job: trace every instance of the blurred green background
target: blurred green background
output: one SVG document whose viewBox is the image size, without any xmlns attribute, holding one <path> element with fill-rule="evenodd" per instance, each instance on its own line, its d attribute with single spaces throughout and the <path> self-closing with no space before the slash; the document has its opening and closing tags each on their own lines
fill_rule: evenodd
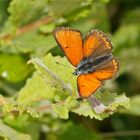
<svg viewBox="0 0 140 140">
<path fill-rule="evenodd" d="M 31 66 L 26 64 L 28 60 L 34 57 L 42 57 L 51 52 L 53 56 L 63 56 L 63 54 L 57 45 L 52 35 L 52 30 L 57 26 L 66 26 L 78 29 L 85 35 L 89 31 L 92 29 L 98 28 L 108 35 L 114 47 L 113 52 L 114 55 L 120 59 L 120 73 L 116 80 L 112 80 L 106 83 L 105 87 L 111 92 L 121 93 L 125 92 L 128 97 L 130 97 L 131 109 L 126 113 L 117 113 L 102 121 L 97 120 L 84 117 L 71 113 L 68 120 L 61 120 L 54 114 L 42 115 L 39 119 L 35 119 L 26 114 L 22 115 L 4 115 L 0 114 L 0 140 L 23 140 L 69 140 L 104 140 L 102 139 L 111 140 L 140 140 L 140 1 L 138 0 L 68 0 L 70 1 L 62 0 L 0 0 L 0 94 L 4 97 L 12 102 L 16 100 L 19 92 L 24 86 L 27 80 L 31 77 L 35 69 Z M 4 101 L 0 97 L 0 106 L 2 106 Z"/>
</svg>

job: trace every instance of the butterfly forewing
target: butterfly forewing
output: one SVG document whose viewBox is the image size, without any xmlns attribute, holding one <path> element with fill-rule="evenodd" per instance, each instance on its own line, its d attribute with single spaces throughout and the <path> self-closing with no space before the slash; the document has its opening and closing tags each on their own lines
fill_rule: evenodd
<svg viewBox="0 0 140 140">
<path fill-rule="evenodd" d="M 84 40 L 83 49 L 84 57 L 87 57 L 92 56 L 94 60 L 97 57 L 106 55 L 110 53 L 112 49 L 112 45 L 110 41 L 106 35 L 103 35 L 105 34 L 101 31 L 97 30 L 93 30 L 87 34 Z"/>
<path fill-rule="evenodd" d="M 102 82 L 95 78 L 94 73 L 90 74 L 83 74 L 79 76 L 78 75 L 77 82 L 79 95 L 84 98 L 86 98 L 93 94 L 102 84 Z"/>
<path fill-rule="evenodd" d="M 82 36 L 81 32 L 77 31 L 78 30 L 71 29 L 67 27 L 57 27 L 54 31 L 54 36 L 61 49 L 62 49 L 70 63 L 74 66 L 77 66 L 82 58 L 83 58 L 82 42 Z"/>
</svg>

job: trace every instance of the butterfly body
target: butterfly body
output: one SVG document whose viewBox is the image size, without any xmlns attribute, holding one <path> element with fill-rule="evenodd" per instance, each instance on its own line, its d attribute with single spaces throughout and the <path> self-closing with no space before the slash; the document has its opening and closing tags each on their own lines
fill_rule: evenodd
<svg viewBox="0 0 140 140">
<path fill-rule="evenodd" d="M 55 39 L 59 46 L 62 50 L 70 63 L 75 67 L 75 71 L 72 73 L 77 76 L 77 85 L 79 94 L 82 98 L 86 98 L 91 96 L 98 88 L 100 88 L 105 80 L 113 78 L 117 75 L 119 68 L 119 60 L 113 56 L 111 52 L 113 47 L 110 41 L 106 35 L 101 31 L 94 29 L 96 30 L 92 30 L 84 37 L 83 37 L 81 32 L 77 30 L 67 27 L 57 27 L 53 32 Z"/>
<path fill-rule="evenodd" d="M 112 55 L 111 54 L 107 54 L 109 55 L 102 56 L 94 59 L 92 56 L 85 58 L 79 63 L 77 67 L 73 73 L 76 77 L 77 74 L 77 76 L 81 74 L 86 74 L 95 72 L 98 68 L 100 68 L 101 65 L 103 65 L 109 61 L 112 57 Z"/>
</svg>

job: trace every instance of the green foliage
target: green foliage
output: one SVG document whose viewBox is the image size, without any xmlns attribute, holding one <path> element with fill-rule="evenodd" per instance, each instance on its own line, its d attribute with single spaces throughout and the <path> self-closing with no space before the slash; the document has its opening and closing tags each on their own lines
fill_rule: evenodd
<svg viewBox="0 0 140 140">
<path fill-rule="evenodd" d="M 120 50 L 122 50 L 122 48 L 124 49 L 132 47 L 138 47 L 134 45 L 136 45 L 140 43 L 139 39 L 140 33 L 140 26 L 136 24 L 133 24 L 129 25 L 121 26 L 115 34 L 113 40 L 115 46 L 119 46 L 116 48 L 115 49 L 119 51 Z M 126 46 L 123 48 L 124 44 Z M 121 39 L 119 38 L 122 37 Z"/>
<path fill-rule="evenodd" d="M 59 1 L 54 1 L 52 4 L 51 2 L 49 6 L 50 12 L 51 12 L 56 16 L 65 16 L 69 14 L 77 9 L 77 7 L 82 7 L 78 5 L 82 5 L 81 0 L 72 0 L 66 3 L 65 0 L 61 0 Z"/>
<path fill-rule="evenodd" d="M 13 52 L 11 53 L 28 53 L 32 55 L 32 56 L 37 55 L 37 56 L 41 56 L 45 54 L 51 50 L 53 47 L 54 49 L 55 44 L 54 44 L 52 35 L 48 35 L 47 37 L 36 32 L 32 32 L 28 33 L 27 35 L 27 33 L 18 37 L 15 37 L 12 42 L 3 42 L 2 41 L 3 45 L 0 49 L 0 50 L 4 51 L 8 51 L 9 53 Z M 39 46 L 41 47 L 38 47 Z"/>
<path fill-rule="evenodd" d="M 11 128 L 5 124 L 0 120 L 0 136 L 6 138 L 4 139 L 16 140 L 20 140 L 18 139 L 22 140 L 26 139 L 27 140 L 31 140 L 31 137 L 29 135 L 18 132 Z"/>
<path fill-rule="evenodd" d="M 51 99 L 58 103 L 56 103 L 52 105 L 52 110 L 57 113 L 57 115 L 61 118 L 67 119 L 68 117 L 68 112 L 71 111 L 81 115 L 88 116 L 93 119 L 93 117 L 97 119 L 102 120 L 112 114 L 118 107 L 122 106 L 127 109 L 131 108 L 130 107 L 129 100 L 125 95 L 125 94 L 117 96 L 117 94 L 105 93 L 104 94 L 98 93 L 97 96 L 100 100 L 100 101 L 104 103 L 107 107 L 108 112 L 105 112 L 101 114 L 96 114 L 93 109 L 89 101 L 83 101 L 79 102 L 77 101 L 76 88 L 71 86 L 76 84 L 73 83 L 77 80 L 75 78 L 71 79 L 70 84 L 69 82 L 70 86 L 65 83 L 71 77 L 72 69 L 64 69 L 63 66 L 57 64 L 56 62 L 59 60 L 59 62 L 63 62 L 64 65 L 68 65 L 66 59 L 58 57 L 55 58 L 50 54 L 43 58 L 44 62 L 47 65 L 45 66 L 40 59 L 36 58 L 30 60 L 29 63 L 33 63 L 40 77 L 42 78 L 43 82 L 42 82 L 40 78 L 39 84 L 36 85 L 37 81 L 36 81 L 35 76 L 33 76 L 33 77 L 21 91 L 19 94 L 18 101 L 20 104 L 23 103 L 25 104 L 32 103 L 37 100 L 41 99 L 41 96 L 46 95 L 46 99 L 49 99 L 51 96 Z M 35 88 L 30 88 L 36 86 L 39 90 Z M 45 87 L 47 88 L 42 88 Z M 32 91 L 35 90 L 34 92 Z"/>
<path fill-rule="evenodd" d="M 64 99 L 72 94 L 71 88 L 58 77 L 59 75 L 61 78 L 65 77 L 65 81 L 67 81 L 68 82 L 70 78 L 71 78 L 72 86 L 73 84 L 76 89 L 76 82 L 75 77 L 73 77 L 71 76 L 72 70 L 73 69 L 69 69 L 65 70 L 63 66 L 58 66 L 60 65 L 56 63 L 59 59 L 60 61 L 58 62 L 63 62 L 68 60 L 64 59 L 60 60 L 62 59 L 60 57 L 56 57 L 56 58 L 54 61 L 52 55 L 49 54 L 43 58 L 44 62 L 46 63 L 49 68 L 48 68 L 42 63 L 40 59 L 32 59 L 28 62 L 34 64 L 36 69 L 38 73 L 35 72 L 32 77 L 32 78 L 28 80 L 25 86 L 20 90 L 18 98 L 18 102 L 20 103 L 24 103 L 24 105 L 28 104 L 32 104 L 34 100 L 35 101 L 43 99 L 57 100 L 58 101 Z M 53 71 L 50 70 L 54 70 L 55 73 L 53 73 Z M 68 76 L 65 76 L 66 75 Z"/>
<path fill-rule="evenodd" d="M 46 87 L 45 85 L 46 85 L 44 81 L 37 73 L 34 73 L 31 79 L 28 79 L 27 83 L 26 81 L 26 84 L 19 92 L 18 100 L 17 101 L 21 104 L 22 104 L 26 105 L 31 104 L 35 101 L 37 101 L 45 98 L 48 99 L 52 99 L 52 95 L 54 94 L 53 90 L 50 90 L 51 87 L 49 86 Z"/>
<path fill-rule="evenodd" d="M 140 99 L 139 95 L 140 91 L 140 72 L 139 74 L 140 64 L 139 60 L 140 44 L 139 36 L 140 38 L 140 13 L 139 2 L 135 1 L 131 2 L 130 0 L 126 1 L 98 0 L 72 0 L 68 1 L 62 0 L 0 0 L 0 118 L 0 139 L 11 140 L 20 140 L 24 139 L 29 140 L 63 140 L 68 139 L 93 140 L 91 139 L 99 140 L 103 139 L 114 140 L 120 140 L 122 139 L 111 134 L 110 133 L 104 136 L 101 132 L 126 130 L 133 129 L 140 129 L 139 125 L 140 107 Z M 72 75 L 74 68 L 64 56 L 64 55 L 57 45 L 52 35 L 52 30 L 57 26 L 67 26 L 78 29 L 85 35 L 89 31 L 92 29 L 97 28 L 106 33 L 110 38 L 114 47 L 113 54 L 120 59 L 120 70 L 118 78 L 105 83 L 101 90 L 93 95 L 106 106 L 106 111 L 98 115 L 94 111 L 91 102 L 87 99 L 80 99 L 77 89 L 76 77 Z M 137 139 L 137 137 L 123 137 L 123 140 Z M 102 119 L 102 123 L 98 121 Z"/>
<path fill-rule="evenodd" d="M 31 68 L 26 65 L 26 60 L 24 60 L 24 58 L 19 55 L 5 54 L 0 54 L 0 72 L 1 78 L 3 78 L 8 81 L 11 82 L 18 82 L 23 80 L 29 75 L 30 71 L 29 69 Z M 22 76 L 21 74 L 22 72 Z"/>
<path fill-rule="evenodd" d="M 138 95 L 137 95 L 131 98 L 131 105 L 132 107 L 127 113 L 134 115 L 140 116 L 140 112 L 139 108 L 140 104 L 139 106 L 140 102 L 140 96 Z"/>
<path fill-rule="evenodd" d="M 1 28 L 4 23 L 5 19 L 6 20 L 8 16 L 7 10 L 6 12 L 7 9 L 8 3 L 8 1 L 6 2 L 0 1 L 0 30 L 1 32 Z"/>
<path fill-rule="evenodd" d="M 43 16 L 44 11 L 43 11 L 46 5 L 47 4 L 45 0 L 43 0 L 40 2 L 37 0 L 32 1 L 30 0 L 23 0 L 17 1 L 19 0 L 12 0 L 8 8 L 8 11 L 10 14 L 9 18 L 10 22 L 14 25 L 12 26 L 18 27 L 28 23 L 38 18 L 39 17 Z M 29 13 L 31 14 L 28 14 Z M 24 18 L 25 17 L 27 18 Z"/>
<path fill-rule="evenodd" d="M 96 135 L 97 134 L 90 132 L 92 131 L 89 131 L 83 127 L 84 126 L 74 124 L 70 122 L 69 122 L 66 127 L 64 131 L 59 136 L 61 140 L 66 140 L 64 139 L 72 140 L 70 139 L 77 140 L 77 138 L 81 140 L 85 140 L 86 139 L 91 140 L 93 139 L 100 140 L 100 137 Z"/>
<path fill-rule="evenodd" d="M 130 105 L 129 98 L 124 95 L 126 94 L 118 95 L 114 93 L 108 93 L 104 92 L 106 93 L 99 93 L 96 95 L 104 105 L 106 105 L 107 109 L 106 107 L 107 112 L 104 112 L 100 114 L 96 114 L 93 110 L 93 109 L 90 103 L 86 101 L 84 102 L 79 103 L 79 107 L 78 108 L 74 108 L 72 111 L 81 115 L 88 116 L 92 119 L 93 118 L 95 118 L 99 120 L 103 120 L 104 118 L 108 117 L 113 114 L 113 112 L 121 110 L 119 111 L 125 111 L 125 109 L 130 109 Z"/>
</svg>

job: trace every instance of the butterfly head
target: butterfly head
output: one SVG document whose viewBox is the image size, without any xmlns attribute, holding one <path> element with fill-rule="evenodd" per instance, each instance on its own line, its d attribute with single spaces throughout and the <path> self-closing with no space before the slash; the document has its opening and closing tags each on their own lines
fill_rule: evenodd
<svg viewBox="0 0 140 140">
<path fill-rule="evenodd" d="M 77 76 L 81 74 L 79 70 L 77 69 L 75 69 L 75 71 L 73 73 L 74 76 Z"/>
</svg>

